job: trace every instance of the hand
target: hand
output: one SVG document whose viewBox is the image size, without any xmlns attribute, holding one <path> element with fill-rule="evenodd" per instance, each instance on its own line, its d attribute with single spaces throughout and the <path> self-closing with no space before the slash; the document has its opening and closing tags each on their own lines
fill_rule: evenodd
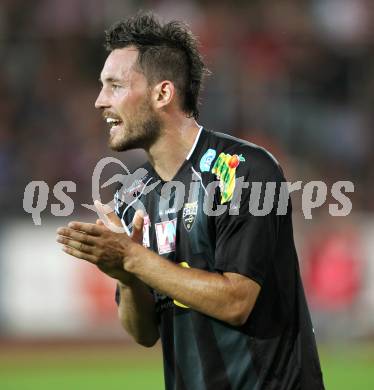
<svg viewBox="0 0 374 390">
<path fill-rule="evenodd" d="M 105 221 L 101 219 L 96 220 L 96 224 L 103 226 L 105 225 L 109 230 L 119 230 L 115 227 L 122 227 L 121 221 L 119 218 L 109 206 L 101 204 L 97 199 L 94 203 L 99 215 L 105 217 Z M 143 235 L 144 215 L 143 211 L 139 209 L 135 213 L 133 220 L 133 231 L 131 237 L 133 241 L 141 245 L 143 241 Z"/>
<path fill-rule="evenodd" d="M 105 224 L 103 220 L 97 220 L 95 224 L 76 222 L 72 222 L 68 224 L 68 228 L 59 228 L 57 231 L 58 235 L 57 242 L 64 244 L 63 251 L 77 258 L 85 260 L 97 266 L 98 268 L 111 277 L 117 279 L 124 284 L 129 285 L 133 280 L 134 276 L 126 271 L 124 263 L 125 256 L 129 254 L 134 244 L 141 244 L 142 240 L 143 220 L 143 214 L 139 209 L 135 214 L 133 221 L 133 233 L 130 238 L 125 234 L 112 232 Z M 113 211 L 105 210 L 103 205 L 96 201 L 95 203 L 100 215 L 104 215 L 107 219 L 108 225 L 115 224 L 117 227 L 122 225 L 120 220 Z"/>
</svg>

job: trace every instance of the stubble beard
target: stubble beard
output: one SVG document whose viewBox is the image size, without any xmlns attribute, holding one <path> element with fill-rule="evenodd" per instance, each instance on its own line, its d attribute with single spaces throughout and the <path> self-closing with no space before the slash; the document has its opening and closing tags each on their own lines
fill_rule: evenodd
<svg viewBox="0 0 374 390">
<path fill-rule="evenodd" d="M 147 149 L 154 143 L 155 143 L 160 136 L 161 132 L 161 121 L 157 114 L 153 109 L 148 100 L 145 100 L 138 109 L 136 114 L 131 117 L 127 117 L 125 122 L 123 122 L 121 132 L 122 134 L 111 136 L 109 140 L 109 148 L 115 151 L 120 152 L 138 148 Z"/>
</svg>

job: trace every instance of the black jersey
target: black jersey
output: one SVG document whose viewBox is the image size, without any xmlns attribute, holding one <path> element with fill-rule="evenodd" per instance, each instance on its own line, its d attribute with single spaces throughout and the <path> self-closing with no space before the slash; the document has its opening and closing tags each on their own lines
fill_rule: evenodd
<svg viewBox="0 0 374 390">
<path fill-rule="evenodd" d="M 216 390 L 227 389 L 239 390 L 262 389 L 286 390 L 301 389 L 319 390 L 324 388 L 312 325 L 303 290 L 293 236 L 290 201 L 280 200 L 281 183 L 286 181 L 278 164 L 272 156 L 262 148 L 233 137 L 201 129 L 193 148 L 171 183 L 164 183 L 148 162 L 144 166 L 144 175 L 116 193 L 116 212 L 130 231 L 135 208 L 144 208 L 146 213 L 143 244 L 163 257 L 184 267 L 198 268 L 210 272 L 232 272 L 248 276 L 262 287 L 255 305 L 247 321 L 243 326 L 235 327 L 191 309 L 169 297 L 153 291 L 163 351 L 165 382 L 166 389 L 195 390 L 212 389 Z M 133 201 L 124 201 L 124 194 L 131 194 Z M 239 191 L 239 183 L 248 183 Z"/>
</svg>

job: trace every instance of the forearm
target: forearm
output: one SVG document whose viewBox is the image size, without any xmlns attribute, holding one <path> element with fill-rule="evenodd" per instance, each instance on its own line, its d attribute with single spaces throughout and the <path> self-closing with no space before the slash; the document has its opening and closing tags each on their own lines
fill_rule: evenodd
<svg viewBox="0 0 374 390">
<path fill-rule="evenodd" d="M 119 282 L 120 301 L 118 309 L 119 317 L 122 325 L 125 329 L 135 340 L 139 344 L 149 347 L 155 344 L 159 337 L 158 326 L 157 326 L 154 302 L 153 297 L 147 286 L 145 286 L 143 282 L 134 278 L 130 285 L 125 285 Z"/>
<path fill-rule="evenodd" d="M 238 284 L 242 283 L 243 278 L 234 280 L 221 274 L 192 268 L 183 268 L 146 249 L 138 247 L 133 250 L 130 257 L 125 263 L 125 269 L 156 290 L 193 309 L 215 318 L 234 325 L 240 325 L 244 323 L 255 302 L 260 288 L 254 283 L 249 286 L 243 284 L 243 288 L 238 288 Z M 248 288 L 253 289 L 253 291 L 248 291 Z M 252 300 L 250 303 L 248 297 Z"/>
</svg>

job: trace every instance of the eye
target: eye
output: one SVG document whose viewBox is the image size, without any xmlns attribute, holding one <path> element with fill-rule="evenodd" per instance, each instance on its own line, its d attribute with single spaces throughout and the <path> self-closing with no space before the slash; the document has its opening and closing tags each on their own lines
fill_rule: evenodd
<svg viewBox="0 0 374 390">
<path fill-rule="evenodd" d="M 111 88 L 112 86 L 112 90 L 117 90 L 122 87 L 120 86 L 122 85 L 117 84 L 112 84 Z"/>
</svg>

